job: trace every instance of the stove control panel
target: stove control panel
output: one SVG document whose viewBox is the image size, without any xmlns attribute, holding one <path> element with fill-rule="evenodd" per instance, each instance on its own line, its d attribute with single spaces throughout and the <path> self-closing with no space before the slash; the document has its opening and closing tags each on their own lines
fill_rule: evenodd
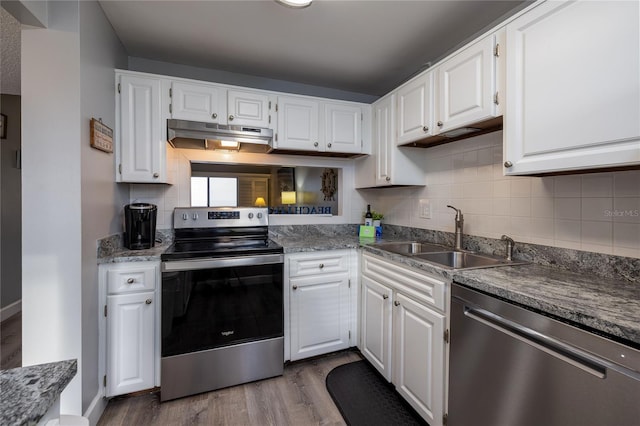
<svg viewBox="0 0 640 426">
<path fill-rule="evenodd" d="M 255 207 L 218 207 L 214 208 L 208 207 L 191 207 L 187 208 L 174 208 L 174 229 L 197 228 L 230 227 L 268 226 L 268 209 Z"/>
</svg>

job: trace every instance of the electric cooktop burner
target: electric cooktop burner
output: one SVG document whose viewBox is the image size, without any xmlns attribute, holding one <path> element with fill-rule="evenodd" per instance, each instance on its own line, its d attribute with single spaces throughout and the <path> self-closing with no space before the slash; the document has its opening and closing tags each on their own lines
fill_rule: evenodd
<svg viewBox="0 0 640 426">
<path fill-rule="evenodd" d="M 175 242 L 161 256 L 162 260 L 194 259 L 199 258 L 260 255 L 261 254 L 283 253 L 283 247 L 268 238 L 268 210 L 264 208 L 244 208 L 175 208 L 174 213 L 174 220 Z"/>
</svg>

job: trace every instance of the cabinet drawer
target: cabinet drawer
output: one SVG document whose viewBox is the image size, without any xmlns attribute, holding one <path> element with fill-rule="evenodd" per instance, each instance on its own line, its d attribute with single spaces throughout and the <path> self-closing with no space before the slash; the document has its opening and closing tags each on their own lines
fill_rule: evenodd
<svg viewBox="0 0 640 426">
<path fill-rule="evenodd" d="M 348 262 L 350 257 L 348 250 L 336 250 L 336 251 L 316 253 L 307 253 L 289 256 L 289 276 L 292 277 L 332 273 L 339 272 L 347 272 L 349 268 Z"/>
<path fill-rule="evenodd" d="M 156 276 L 158 268 L 154 265 L 142 265 L 139 267 L 131 267 L 131 264 L 127 264 L 127 268 L 125 269 L 115 267 L 107 270 L 107 290 L 109 294 L 120 293 L 128 293 L 132 292 L 154 290 L 155 286 Z"/>
<path fill-rule="evenodd" d="M 400 291 L 418 302 L 424 303 L 434 307 L 444 312 L 446 307 L 445 300 L 446 282 L 431 276 L 423 272 L 407 266 L 387 261 L 377 257 L 367 254 L 363 254 L 362 271 L 363 275 L 369 277 L 382 284 L 387 285 L 397 291 Z"/>
</svg>

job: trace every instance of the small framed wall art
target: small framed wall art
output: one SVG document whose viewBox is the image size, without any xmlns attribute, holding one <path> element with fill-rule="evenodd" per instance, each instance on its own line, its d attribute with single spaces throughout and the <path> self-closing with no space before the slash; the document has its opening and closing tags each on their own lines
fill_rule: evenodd
<svg viewBox="0 0 640 426">
<path fill-rule="evenodd" d="M 92 147 L 105 152 L 112 153 L 113 151 L 113 130 L 111 129 L 100 121 L 92 117 L 90 127 L 90 144 Z"/>
<path fill-rule="evenodd" d="M 7 116 L 4 114 L 0 114 L 0 139 L 6 139 L 7 135 Z"/>
</svg>

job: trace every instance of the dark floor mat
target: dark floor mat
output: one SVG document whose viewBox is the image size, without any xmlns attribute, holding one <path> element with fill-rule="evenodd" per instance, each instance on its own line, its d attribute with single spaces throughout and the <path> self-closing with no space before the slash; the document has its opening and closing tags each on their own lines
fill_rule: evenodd
<svg viewBox="0 0 640 426">
<path fill-rule="evenodd" d="M 428 425 L 402 398 L 388 382 L 366 361 L 357 361 L 336 367 L 327 375 L 326 382 L 327 389 L 346 422 L 349 426 L 396 425 Z"/>
</svg>

